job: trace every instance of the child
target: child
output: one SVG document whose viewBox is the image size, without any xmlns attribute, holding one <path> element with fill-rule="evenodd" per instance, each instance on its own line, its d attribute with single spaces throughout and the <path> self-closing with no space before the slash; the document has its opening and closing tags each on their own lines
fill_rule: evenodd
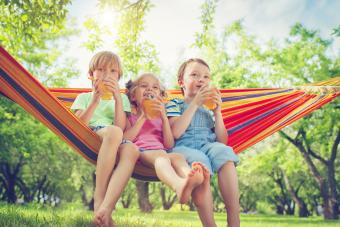
<svg viewBox="0 0 340 227">
<path fill-rule="evenodd" d="M 156 76 L 150 73 L 142 74 L 136 81 L 129 81 L 127 85 L 127 94 L 132 106 L 136 109 L 135 114 L 128 115 L 127 127 L 124 133 L 124 138 L 133 141 L 139 148 L 141 152 L 140 159 L 144 164 L 154 168 L 159 179 L 175 191 L 180 203 L 184 203 L 188 202 L 193 189 L 202 183 L 203 177 L 200 166 L 193 164 L 194 171 L 191 169 L 182 155 L 174 153 L 170 154 L 165 151 L 173 147 L 174 141 L 162 99 L 165 95 L 165 91 Z M 150 105 L 147 109 L 143 108 L 143 101 L 151 96 L 155 97 Z M 159 113 L 155 118 L 151 118 L 145 111 L 149 111 Z"/>
<path fill-rule="evenodd" d="M 126 96 L 120 94 L 118 81 L 122 74 L 122 68 L 118 56 L 111 52 L 107 51 L 103 51 L 94 55 L 90 62 L 89 69 L 89 77 L 92 81 L 93 91 L 88 93 L 82 93 L 76 99 L 71 108 L 80 119 L 99 135 L 102 141 L 97 160 L 96 171 L 96 185 L 94 195 L 94 224 L 101 226 L 113 226 L 112 213 L 118 200 L 132 173 L 135 163 L 139 157 L 139 152 L 136 146 L 130 142 L 122 141 L 123 133 L 126 123 L 126 115 L 124 111 L 129 112 L 130 108 L 129 102 Z M 108 92 L 113 94 L 113 99 L 109 100 L 102 100 L 101 96 L 105 93 L 104 88 Z M 118 154 L 120 160 L 116 160 Z"/>
<path fill-rule="evenodd" d="M 174 99 L 167 104 L 167 113 L 175 140 L 176 144 L 172 152 L 183 154 L 189 163 L 200 162 L 205 165 L 204 171 L 214 172 L 218 172 L 218 182 L 222 197 L 224 201 L 227 212 L 227 221 L 229 227 L 235 227 L 240 225 L 239 216 L 239 203 L 238 184 L 235 163 L 239 163 L 239 158 L 234 153 L 231 147 L 225 145 L 227 142 L 227 132 L 225 128 L 221 112 L 221 97 L 220 93 L 209 88 L 209 84 L 211 80 L 209 66 L 202 59 L 190 59 L 181 65 L 178 74 L 178 82 L 184 96 L 184 100 Z M 194 202 L 197 207 L 199 215 L 204 226 L 216 226 L 213 216 L 213 202 L 209 184 L 203 184 L 193 191 L 192 197 Z M 213 101 L 216 107 L 211 111 L 201 107 L 209 99 Z M 209 178 L 209 174 L 204 175 Z"/>
</svg>

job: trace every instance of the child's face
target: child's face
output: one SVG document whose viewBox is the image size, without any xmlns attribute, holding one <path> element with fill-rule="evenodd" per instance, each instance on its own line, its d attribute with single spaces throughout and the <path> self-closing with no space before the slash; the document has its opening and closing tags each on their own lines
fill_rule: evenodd
<svg viewBox="0 0 340 227">
<path fill-rule="evenodd" d="M 196 95 L 199 89 L 203 86 L 209 85 L 210 81 L 211 81 L 210 72 L 209 68 L 202 64 L 197 62 L 191 62 L 186 66 L 182 80 L 179 80 L 179 85 L 183 88 L 184 94 L 184 96 L 187 96 L 192 97 Z"/>
<path fill-rule="evenodd" d="M 143 100 L 144 99 L 151 95 L 154 97 L 156 97 L 160 96 L 161 92 L 160 85 L 158 80 L 152 76 L 150 76 L 146 75 L 139 80 L 136 88 L 133 95 L 133 101 L 135 101 L 139 107 L 141 104 Z"/>
<path fill-rule="evenodd" d="M 116 79 L 117 80 L 119 80 L 119 74 L 118 67 L 114 64 L 109 64 L 104 66 L 100 66 L 98 67 L 93 71 L 93 75 L 92 75 L 94 80 L 101 80 L 106 78 L 107 77 L 112 77 Z"/>
</svg>

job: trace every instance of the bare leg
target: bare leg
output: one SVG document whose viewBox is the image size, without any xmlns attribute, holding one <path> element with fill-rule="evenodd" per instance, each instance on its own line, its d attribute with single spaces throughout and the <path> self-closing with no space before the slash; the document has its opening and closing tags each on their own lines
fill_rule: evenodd
<svg viewBox="0 0 340 227">
<path fill-rule="evenodd" d="M 198 213 L 203 226 L 206 227 L 217 227 L 217 226 L 214 219 L 213 210 L 213 201 L 212 194 L 210 186 L 210 173 L 208 169 L 203 165 L 200 163 L 193 163 L 193 166 L 198 165 L 200 165 L 203 172 L 204 178 L 204 179 L 203 183 L 194 189 L 192 193 L 192 197 L 193 201 L 197 208 Z"/>
<path fill-rule="evenodd" d="M 224 201 L 227 212 L 227 219 L 228 227 L 239 227 L 240 225 L 239 210 L 240 210 L 239 199 L 239 194 L 237 174 L 235 166 L 233 162 L 226 162 L 220 169 L 218 173 L 218 182 L 222 197 Z"/>
<path fill-rule="evenodd" d="M 120 146 L 118 151 L 119 153 L 119 161 L 110 179 L 105 196 L 101 204 L 96 213 L 96 219 L 100 219 L 104 226 L 113 226 L 113 222 L 111 216 L 116 204 L 132 173 L 136 162 L 139 157 L 139 152 L 134 144 L 128 143 L 130 144 L 124 144 Z"/>
<path fill-rule="evenodd" d="M 171 163 L 176 172 L 180 177 L 185 178 L 191 171 L 192 170 L 185 159 L 184 156 L 178 153 L 169 153 L 168 155 L 169 159 L 170 157 Z"/>
<path fill-rule="evenodd" d="M 100 129 L 97 133 L 102 139 L 102 143 L 99 152 L 97 160 L 96 171 L 96 185 L 94 195 L 94 211 L 96 211 L 103 200 L 107 189 L 108 183 L 112 173 L 116 160 L 117 151 L 122 139 L 122 132 L 120 128 L 115 126 L 111 126 Z"/>
<path fill-rule="evenodd" d="M 168 155 L 165 151 L 160 150 L 154 151 L 149 151 L 141 153 L 141 160 L 145 163 L 149 165 L 153 165 L 155 167 L 156 173 L 160 180 L 171 188 L 175 191 L 179 199 L 179 203 L 185 203 L 189 200 L 192 190 L 200 184 L 201 184 L 203 180 L 203 176 L 196 172 L 191 170 L 185 178 L 178 176 L 172 165 L 172 164 Z M 185 166 L 187 164 L 183 158 Z"/>
</svg>

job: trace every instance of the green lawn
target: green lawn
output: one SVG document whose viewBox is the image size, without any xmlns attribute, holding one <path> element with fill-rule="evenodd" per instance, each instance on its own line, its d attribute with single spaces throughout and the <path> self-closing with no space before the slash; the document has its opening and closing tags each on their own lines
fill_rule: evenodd
<svg viewBox="0 0 340 227">
<path fill-rule="evenodd" d="M 8 205 L 0 204 L 0 227 L 11 226 L 35 226 L 91 226 L 92 212 L 77 208 L 57 209 L 35 206 L 26 206 Z M 187 211 L 155 211 L 150 214 L 145 214 L 141 213 L 137 210 L 127 209 L 129 210 L 121 209 L 114 213 L 114 218 L 118 226 L 149 227 L 153 226 L 158 227 L 164 226 L 185 227 L 194 226 L 192 227 L 200 226 L 200 222 L 196 213 Z M 333 227 L 340 226 L 340 222 L 332 221 L 325 221 L 320 217 L 303 218 L 272 215 L 241 215 L 241 227 L 286 227 L 290 226 L 297 227 L 323 227 L 321 226 Z M 219 227 L 225 226 L 225 222 L 226 218 L 224 214 L 214 214 Z"/>
</svg>

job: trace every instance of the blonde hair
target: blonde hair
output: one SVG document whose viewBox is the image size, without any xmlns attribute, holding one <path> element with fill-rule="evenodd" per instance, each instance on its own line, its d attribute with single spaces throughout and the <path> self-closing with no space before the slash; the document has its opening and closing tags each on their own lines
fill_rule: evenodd
<svg viewBox="0 0 340 227">
<path fill-rule="evenodd" d="M 178 71 L 177 76 L 177 81 L 183 80 L 185 70 L 188 64 L 193 63 L 191 62 L 196 62 L 201 64 L 205 66 L 210 70 L 210 68 L 208 64 L 202 59 L 198 58 L 191 58 L 186 61 L 182 63 Z M 182 88 L 181 89 L 183 95 L 184 93 L 184 92 Z"/>
<path fill-rule="evenodd" d="M 145 77 L 150 76 L 157 80 L 159 84 L 160 90 L 160 94 L 162 98 L 168 97 L 167 96 L 165 87 L 161 84 L 159 78 L 158 80 L 157 76 L 152 73 L 144 73 L 140 75 L 134 80 L 129 80 L 126 84 L 126 94 L 130 102 L 133 106 L 137 107 L 137 103 L 136 102 L 132 100 L 136 89 L 138 86 L 141 80 Z"/>
<path fill-rule="evenodd" d="M 119 56 L 114 53 L 110 51 L 103 51 L 96 53 L 92 58 L 89 64 L 89 70 L 88 72 L 90 76 L 93 76 L 93 72 L 100 67 L 106 66 L 109 65 L 113 65 L 117 66 L 118 72 L 118 78 L 120 78 L 123 74 L 121 62 Z"/>
</svg>

